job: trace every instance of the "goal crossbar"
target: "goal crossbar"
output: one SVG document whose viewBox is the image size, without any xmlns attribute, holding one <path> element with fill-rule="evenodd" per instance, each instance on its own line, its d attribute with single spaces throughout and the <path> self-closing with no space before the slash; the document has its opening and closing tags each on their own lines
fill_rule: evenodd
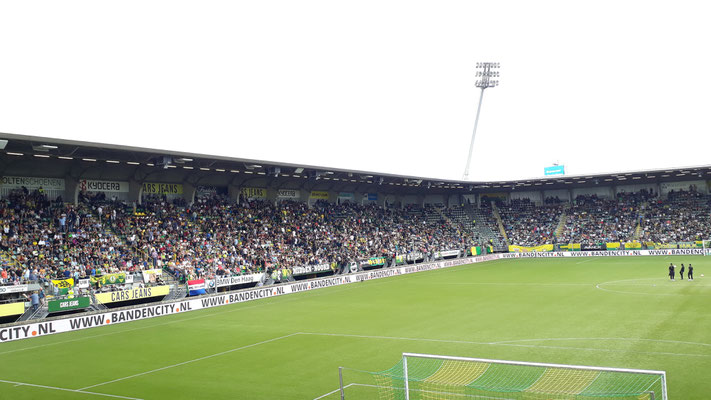
<svg viewBox="0 0 711 400">
<path fill-rule="evenodd" d="M 556 364 L 529 362 L 500 360 L 477 358 L 450 356 L 444 356 L 427 354 L 413 353 L 403 353 L 404 358 L 410 357 L 425 358 L 456 361 L 473 362 L 490 363 L 511 365 L 528 366 L 550 368 L 560 368 L 571 369 L 588 370 L 610 372 L 633 373 L 641 374 L 658 375 L 667 376 L 665 371 L 646 370 L 634 369 L 612 368 L 589 366 L 562 364 Z"/>
</svg>

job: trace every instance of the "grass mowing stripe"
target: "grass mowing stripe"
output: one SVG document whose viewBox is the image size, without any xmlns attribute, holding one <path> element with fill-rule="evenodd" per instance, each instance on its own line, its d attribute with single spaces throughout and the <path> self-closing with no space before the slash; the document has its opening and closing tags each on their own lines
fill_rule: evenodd
<svg viewBox="0 0 711 400">
<path fill-rule="evenodd" d="M 225 314 L 239 311 L 248 310 L 260 307 L 302 300 L 314 297 L 328 295 L 348 290 L 356 289 L 358 287 L 333 287 L 341 290 L 334 290 L 331 292 L 318 293 L 314 292 L 301 292 L 310 294 L 310 296 L 306 296 L 290 298 L 281 297 L 265 299 L 270 301 L 248 306 L 241 307 L 229 310 L 224 310 L 208 309 L 196 310 L 199 312 L 213 311 L 201 315 L 148 325 L 135 328 L 82 337 L 79 338 L 33 346 L 0 352 L 1 355 L 22 351 L 35 349 L 43 347 L 69 343 L 89 339 L 113 335 L 135 331 L 159 327 L 167 325 Z M 178 314 L 173 314 L 166 317 L 176 317 Z M 84 332 L 90 330 L 86 329 L 78 332 Z M 134 322 L 149 321 L 148 319 Z M 237 303 L 241 305 L 246 303 Z M 101 326 L 105 328 L 110 326 Z M 51 336 L 43 336 L 46 338 Z M 186 314 L 180 314 L 181 316 Z"/>
<path fill-rule="evenodd" d="M 221 352 L 198 358 L 167 366 L 136 374 L 89 386 L 77 389 L 79 391 L 121 381 L 157 372 L 203 360 L 245 349 L 291 337 L 299 333 L 293 333 L 291 334 L 247 345 Z"/>
<path fill-rule="evenodd" d="M 300 332 L 299 335 L 310 335 L 359 338 L 393 340 L 453 343 L 495 346 L 507 346 L 529 348 L 543 348 L 550 349 L 573 350 L 595 351 L 602 352 L 621 352 L 652 355 L 661 355 L 697 357 L 707 357 L 711 358 L 711 354 L 658 352 L 652 351 L 624 350 L 612 349 L 577 347 L 538 345 L 531 345 L 503 342 L 483 342 L 456 340 L 421 338 L 396 337 L 368 335 L 344 334 L 307 332 Z M 555 340 L 553 337 L 549 340 Z"/>
<path fill-rule="evenodd" d="M 44 389 L 64 391 L 78 393 L 93 395 L 131 400 L 143 400 L 143 399 L 103 393 L 85 391 L 81 389 L 74 389 L 64 388 L 42 385 L 19 382 L 0 380 L 0 384 L 1 383 L 13 384 L 17 386 L 24 386 L 35 387 Z"/>
</svg>

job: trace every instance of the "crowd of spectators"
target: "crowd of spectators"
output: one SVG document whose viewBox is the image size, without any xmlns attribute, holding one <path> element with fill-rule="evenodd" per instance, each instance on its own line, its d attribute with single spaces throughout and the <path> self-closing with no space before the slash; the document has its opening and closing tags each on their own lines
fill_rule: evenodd
<svg viewBox="0 0 711 400">
<path fill-rule="evenodd" d="M 471 235 L 453 226 L 440 216 L 432 218 L 431 210 L 423 210 L 419 216 L 402 209 L 386 209 L 376 205 L 334 204 L 320 201 L 310 206 L 304 202 L 282 201 L 275 203 L 260 201 L 244 201 L 237 203 L 221 195 L 199 199 L 189 206 L 182 200 L 170 201 L 164 197 L 146 198 L 141 206 L 99 196 L 81 193 L 79 206 L 69 205 L 61 201 L 50 202 L 41 191 L 20 190 L 12 193 L 0 203 L 2 262 L 0 285 L 71 278 L 79 279 L 109 273 L 123 272 L 134 273 L 146 269 L 167 269 L 181 280 L 269 271 L 273 269 L 327 263 L 343 264 L 372 257 L 402 255 L 414 252 L 429 254 L 442 250 L 463 249 L 473 245 Z"/>
<path fill-rule="evenodd" d="M 629 200 L 633 197 L 619 197 L 615 199 L 603 198 L 593 195 L 582 195 L 576 197 L 574 204 L 566 211 L 567 215 L 564 228 L 556 238 L 556 243 L 579 243 L 584 247 L 598 246 L 608 242 L 626 242 L 632 239 L 638 220 L 639 209 L 634 201 Z"/>
<path fill-rule="evenodd" d="M 471 245 L 467 236 L 460 234 L 443 220 L 431 222 L 423 217 L 414 217 L 403 210 L 384 209 L 375 205 L 333 204 L 320 201 L 310 207 L 304 202 L 282 201 L 275 204 L 262 201 L 247 201 L 237 204 L 222 196 L 201 200 L 185 208 L 166 201 L 146 203 L 144 213 L 135 213 L 119 217 L 115 228 L 137 252 L 147 255 L 151 265 L 158 268 L 166 267 L 176 275 L 187 279 L 267 271 L 271 268 L 333 263 L 339 264 L 384 255 L 404 254 L 415 251 L 426 253 Z"/>
<path fill-rule="evenodd" d="M 402 255 L 464 249 L 474 245 L 485 245 L 475 226 L 488 223 L 486 232 L 499 232 L 494 223 L 478 214 L 466 214 L 464 209 L 442 213 L 431 207 L 382 208 L 376 205 L 336 204 L 325 202 L 308 203 L 292 201 L 269 202 L 256 200 L 236 202 L 223 195 L 201 197 L 193 204 L 158 196 L 146 198 L 140 206 L 99 195 L 82 194 L 78 205 L 66 204 L 60 199 L 50 201 L 41 190 L 15 190 L 0 201 L 0 263 L 0 285 L 70 278 L 78 279 L 116 272 L 137 273 L 146 269 L 166 269 L 182 280 L 270 271 L 275 269 L 327 263 L 344 264 L 372 257 Z M 711 233 L 711 197 L 692 188 L 688 191 L 671 192 L 665 199 L 652 192 L 620 193 L 613 199 L 579 195 L 570 206 L 556 198 L 547 198 L 543 205 L 537 205 L 526 198 L 499 203 L 497 207 L 510 243 L 524 246 L 576 243 L 587 245 L 632 240 L 639 225 L 640 240 L 664 243 L 708 238 Z M 566 215 L 560 234 L 556 235 L 563 211 Z"/>
<path fill-rule="evenodd" d="M 119 237 L 105 231 L 101 222 L 97 220 L 96 214 L 85 205 L 74 206 L 65 204 L 61 198 L 50 202 L 40 189 L 32 192 L 24 189 L 14 191 L 0 202 L 0 219 L 2 226 L 0 245 L 3 267 L 0 273 L 0 283 L 9 284 L 32 281 L 47 281 L 51 279 L 82 278 L 123 270 L 131 270 L 127 266 L 131 259 L 128 249 Z"/>
<path fill-rule="evenodd" d="M 556 229 L 559 223 L 562 209 L 560 205 L 556 203 L 539 206 L 525 197 L 524 199 L 514 199 L 508 204 L 498 206 L 500 216 L 508 237 L 509 243 L 524 246 L 535 246 L 543 244 L 553 243 Z"/>
<path fill-rule="evenodd" d="M 687 191 L 674 191 L 669 193 L 666 200 L 655 199 L 649 202 L 645 210 L 641 223 L 642 233 L 640 241 L 662 243 L 685 242 L 708 239 L 711 232 L 711 197 L 698 192 L 694 186 Z"/>
</svg>

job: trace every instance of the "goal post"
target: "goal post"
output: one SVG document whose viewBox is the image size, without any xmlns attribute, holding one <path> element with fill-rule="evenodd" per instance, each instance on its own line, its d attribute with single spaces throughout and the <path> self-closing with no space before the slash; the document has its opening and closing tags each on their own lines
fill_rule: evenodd
<svg viewBox="0 0 711 400">
<path fill-rule="evenodd" d="M 608 399 L 623 400 L 667 400 L 666 373 L 661 371 L 525 362 L 411 353 L 403 353 L 399 363 L 388 369 L 377 373 L 343 368 L 348 374 L 346 385 L 341 374 L 340 394 L 341 400 L 379 399 L 384 400 L 600 400 Z"/>
<path fill-rule="evenodd" d="M 525 362 L 409 353 L 403 353 L 404 379 L 406 389 L 404 395 L 404 400 L 457 398 L 494 399 L 576 399 L 606 399 L 667 400 L 666 385 L 666 372 L 658 371 Z M 441 393 L 433 396 L 432 393 Z"/>
</svg>

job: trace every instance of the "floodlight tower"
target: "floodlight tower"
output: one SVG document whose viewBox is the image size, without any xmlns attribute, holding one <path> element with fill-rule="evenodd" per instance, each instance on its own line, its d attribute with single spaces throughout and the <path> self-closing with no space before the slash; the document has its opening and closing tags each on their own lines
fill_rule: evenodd
<svg viewBox="0 0 711 400">
<path fill-rule="evenodd" d="M 481 89 L 480 97 L 477 110 L 468 156 L 466 166 L 463 177 L 464 181 L 468 179 L 475 138 L 484 92 L 485 89 L 494 87 L 498 85 L 499 81 L 490 78 L 499 78 L 499 71 L 496 70 L 500 67 L 500 63 L 494 62 L 483 62 L 476 64 L 476 77 L 478 78 L 475 85 Z"/>
</svg>

